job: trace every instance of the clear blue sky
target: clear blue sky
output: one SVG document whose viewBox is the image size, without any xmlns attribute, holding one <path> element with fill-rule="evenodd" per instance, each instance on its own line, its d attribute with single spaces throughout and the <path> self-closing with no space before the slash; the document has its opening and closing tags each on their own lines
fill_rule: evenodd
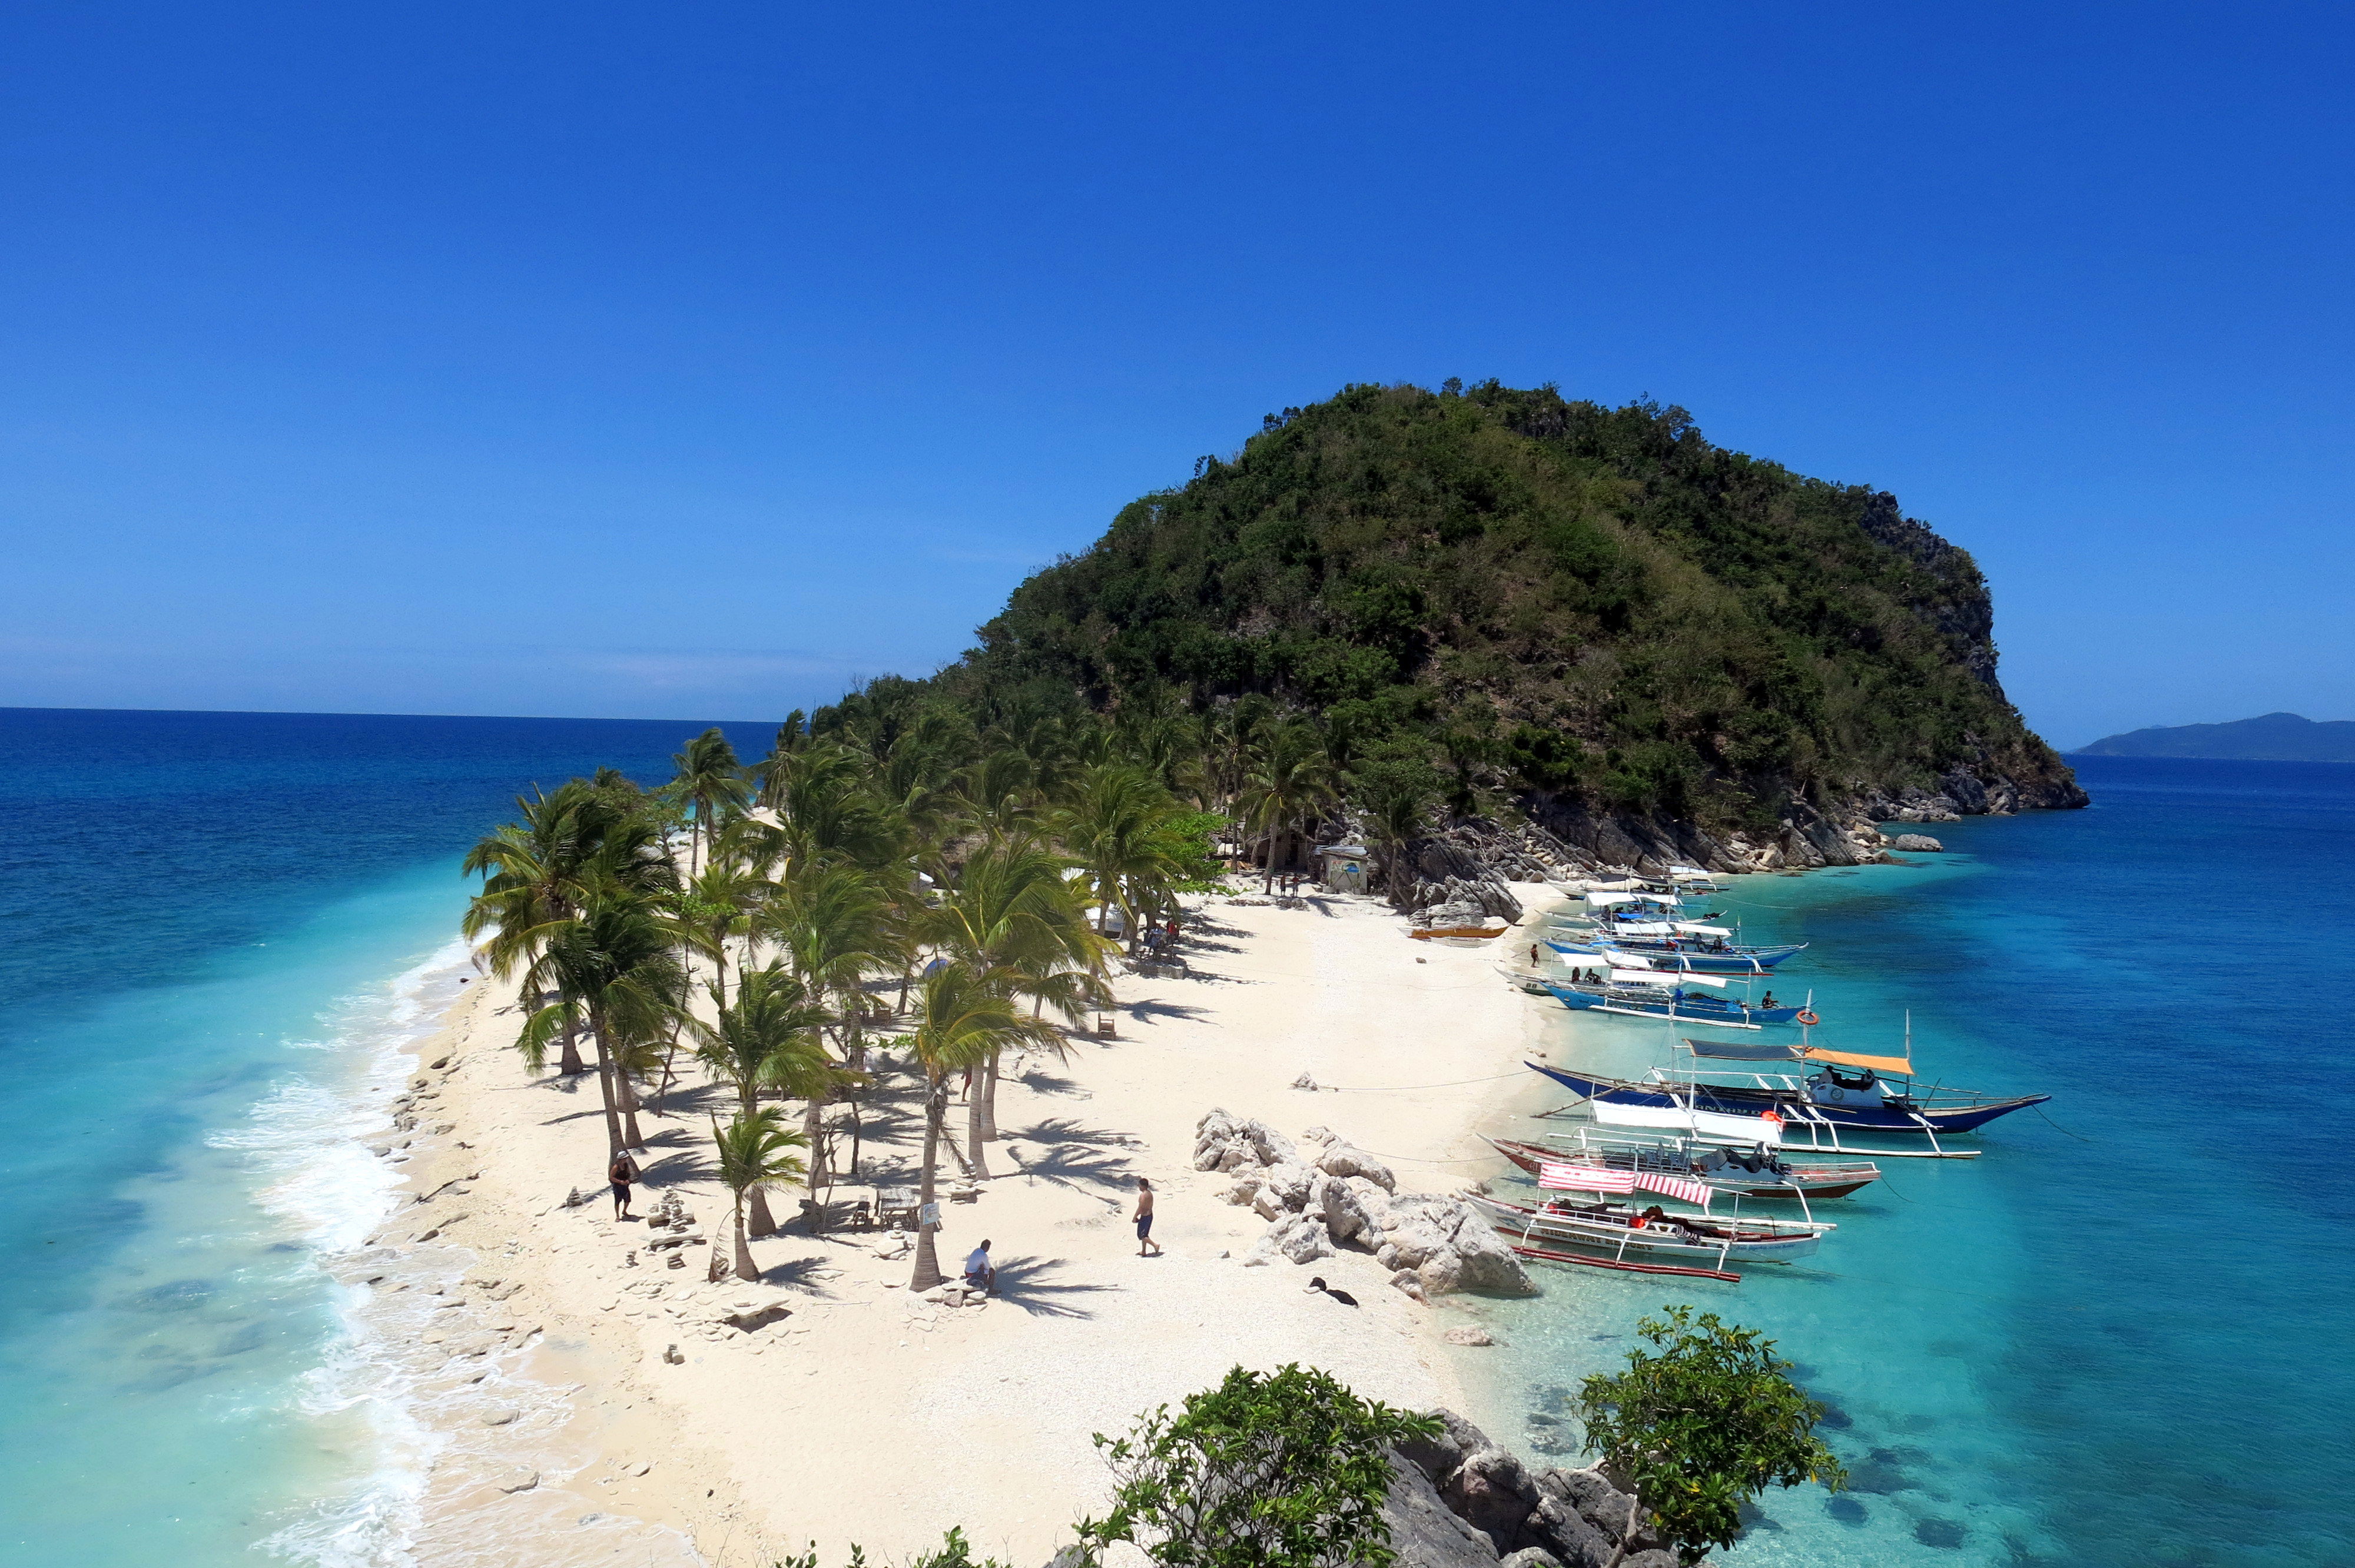
<svg viewBox="0 0 2355 1568">
<path fill-rule="evenodd" d="M 16 6 L 0 23 L 0 704 L 767 718 L 886 669 L 922 673 L 956 653 L 1024 571 L 1092 540 L 1120 504 L 1238 445 L 1266 413 L 1363 380 L 1558 382 L 1569 396 L 1681 402 L 1712 439 L 1824 477 L 1888 488 L 1987 568 L 2009 690 L 2054 741 L 2280 709 L 2355 717 L 2350 543 L 2354 14 L 2340 6 L 1184 6 L 531 5 L 273 6 L 213 3 Z"/>
</svg>

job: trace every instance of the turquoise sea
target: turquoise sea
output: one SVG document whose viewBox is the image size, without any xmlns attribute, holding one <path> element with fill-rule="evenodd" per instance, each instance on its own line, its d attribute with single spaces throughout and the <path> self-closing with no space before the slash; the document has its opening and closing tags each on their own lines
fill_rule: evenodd
<svg viewBox="0 0 2355 1568">
<path fill-rule="evenodd" d="M 699 724 L 0 709 L 0 1072 L 10 1089 L 0 1234 L 0 1560 L 52 1568 L 122 1568 L 280 1561 L 352 1565 L 411 1563 L 419 1476 L 437 1457 L 400 1379 L 372 1362 L 356 1291 L 335 1283 L 325 1263 L 371 1231 L 397 1180 L 358 1141 L 383 1120 L 367 1093 L 398 1080 L 465 972 L 453 933 L 466 895 L 457 861 L 521 790 L 612 763 L 651 783 Z M 756 756 L 770 734 L 743 725 L 730 737 Z"/>
<path fill-rule="evenodd" d="M 1831 1413 L 1828 1436 L 1851 1472 L 1844 1495 L 1806 1487 L 1765 1497 L 1731 1568 L 2020 1564 L 2076 1568 L 2320 1568 L 2355 1562 L 2355 1092 L 2336 954 L 2355 920 L 2355 767 L 2078 758 L 2092 810 L 1934 826 L 1950 852 L 1899 866 L 1737 880 L 1720 907 L 1752 937 L 1813 943 L 1775 981 L 1778 994 L 1812 991 L 1823 1044 L 1894 1054 L 1911 1017 L 1916 1066 L 1949 1083 L 1992 1091 L 2049 1090 L 2051 1104 L 1995 1123 L 1974 1162 L 1890 1161 L 1882 1183 L 1821 1211 L 1841 1226 L 1805 1265 L 1751 1270 L 1742 1286 L 1548 1271 L 1543 1298 L 1487 1310 L 1507 1346 L 1487 1363 L 1500 1439 L 1577 1451 L 1567 1400 L 1583 1375 L 1621 1366 L 1639 1316 L 1682 1300 L 1770 1332 Z M 1558 1058 L 1637 1075 L 1667 1058 L 1664 1024 L 1563 1015 L 1548 1028 Z"/>
</svg>

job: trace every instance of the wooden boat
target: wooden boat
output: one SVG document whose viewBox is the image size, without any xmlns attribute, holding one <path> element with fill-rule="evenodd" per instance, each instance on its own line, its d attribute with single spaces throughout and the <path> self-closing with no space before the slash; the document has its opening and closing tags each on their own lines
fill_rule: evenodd
<svg viewBox="0 0 2355 1568">
<path fill-rule="evenodd" d="M 1598 1253 L 1614 1261 L 1687 1263 L 1721 1270 L 1732 1264 L 1780 1263 L 1812 1255 L 1831 1226 L 1823 1223 L 1745 1218 L 1720 1221 L 1703 1215 L 1668 1214 L 1655 1205 L 1642 1210 L 1626 1203 L 1553 1198 L 1539 1205 L 1517 1203 L 1477 1191 L 1468 1195 L 1505 1239 L 1518 1245 L 1543 1245 Z"/>
<path fill-rule="evenodd" d="M 2050 1095 L 1998 1097 L 1940 1086 L 1925 1092 L 1912 1089 L 1910 1062 L 1896 1058 L 1871 1058 L 1802 1046 L 1796 1059 L 1820 1065 L 1816 1074 L 1735 1073 L 1723 1068 L 1654 1069 L 1643 1081 L 1627 1081 L 1535 1063 L 1525 1065 L 1586 1099 L 1637 1107 L 1656 1107 L 1681 1113 L 1777 1118 L 1785 1148 L 1804 1138 L 1812 1149 L 1839 1149 L 1841 1135 L 1917 1135 L 1932 1139 L 1969 1133 L 2010 1112 L 2046 1102 Z M 1838 1067 L 1869 1063 L 1859 1077 L 1842 1074 Z M 1702 1075 L 1735 1078 L 1734 1082 L 1710 1082 Z M 1693 1042 L 1705 1046 L 1730 1043 Z"/>
<path fill-rule="evenodd" d="M 1723 987 L 1725 978 L 1613 967 L 1604 983 L 1543 981 L 1544 989 L 1572 1011 L 1593 1011 L 1633 1016 L 1658 1018 L 1744 1029 L 1793 1022 L 1807 1011 L 1800 1006 L 1755 1007 L 1688 988 L 1695 986 Z"/>
<path fill-rule="evenodd" d="M 1491 938 L 1502 936 L 1508 927 L 1502 926 L 1485 927 L 1433 927 L 1411 929 L 1408 934 L 1417 939 L 1453 938 Z"/>
<path fill-rule="evenodd" d="M 1650 1170 L 1689 1175 L 1715 1191 L 1753 1199 L 1826 1200 L 1849 1196 L 1881 1178 L 1880 1169 L 1869 1161 L 1785 1160 L 1778 1152 L 1762 1148 L 1742 1151 L 1674 1135 L 1646 1137 L 1582 1128 L 1559 1141 L 1542 1144 L 1493 1139 L 1487 1140 L 1515 1166 L 1534 1176 L 1545 1163 L 1587 1164 L 1614 1171 Z"/>
<path fill-rule="evenodd" d="M 1806 949 L 1806 943 L 1769 946 L 1736 946 L 1707 938 L 1628 935 L 1623 930 L 1599 931 L 1587 938 L 1545 938 L 1544 944 L 1576 965 L 1582 960 L 1606 965 L 1615 958 L 1636 957 L 1657 969 L 1699 973 L 1761 975 Z"/>
</svg>

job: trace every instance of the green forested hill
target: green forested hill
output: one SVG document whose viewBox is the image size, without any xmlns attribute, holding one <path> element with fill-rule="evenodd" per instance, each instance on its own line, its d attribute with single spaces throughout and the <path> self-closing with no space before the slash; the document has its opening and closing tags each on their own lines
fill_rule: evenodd
<svg viewBox="0 0 2355 1568">
<path fill-rule="evenodd" d="M 1025 581 L 939 688 L 975 703 L 1082 700 L 1099 710 L 1178 702 L 1199 711 L 1250 694 L 1316 714 L 1367 767 L 1433 765 L 1466 793 L 1515 797 L 1525 809 L 1689 822 L 1720 834 L 1927 792 L 1972 810 L 2083 804 L 2070 770 L 2021 721 L 1996 682 L 1987 588 L 1971 556 L 1902 514 L 1889 494 L 1827 482 L 1709 443 L 1681 409 L 1566 401 L 1554 391 L 1353 386 L 1327 402 L 1271 417 L 1231 461 L 1202 460 L 1191 482 L 1132 502 L 1096 545 Z"/>
</svg>

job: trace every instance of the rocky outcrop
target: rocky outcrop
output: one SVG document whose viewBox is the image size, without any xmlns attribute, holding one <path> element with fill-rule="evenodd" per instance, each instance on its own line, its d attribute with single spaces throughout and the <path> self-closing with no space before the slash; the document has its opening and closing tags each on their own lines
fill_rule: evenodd
<svg viewBox="0 0 2355 1568">
<path fill-rule="evenodd" d="M 1676 1568 L 1677 1560 L 1635 1499 L 1618 1489 L 1602 1470 L 1532 1467 L 1453 1412 L 1432 1412 L 1443 1425 L 1438 1436 L 1401 1445 L 1393 1454 L 1394 1480 L 1385 1506 L 1399 1568 L 1484 1568 L 1501 1563 L 1518 1568 Z"/>
<path fill-rule="evenodd" d="M 1303 1134 L 1305 1148 L 1259 1121 L 1213 1109 L 1199 1121 L 1193 1161 L 1197 1170 L 1231 1173 L 1226 1201 L 1252 1208 L 1271 1224 L 1243 1263 L 1261 1267 L 1282 1260 L 1300 1265 L 1332 1256 L 1342 1246 L 1370 1253 L 1392 1274 L 1392 1283 L 1418 1299 L 1461 1291 L 1513 1296 L 1534 1294 L 1535 1287 L 1518 1259 L 1474 1207 L 1461 1195 L 1400 1193 L 1389 1165 L 1320 1127 Z"/>
</svg>

